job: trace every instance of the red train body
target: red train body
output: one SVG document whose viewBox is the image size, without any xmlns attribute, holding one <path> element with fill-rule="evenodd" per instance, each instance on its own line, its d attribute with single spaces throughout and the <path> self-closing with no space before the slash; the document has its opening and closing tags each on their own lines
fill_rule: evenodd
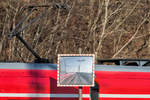
<svg viewBox="0 0 150 100">
<path fill-rule="evenodd" d="M 0 100 L 78 100 L 78 87 L 57 87 L 57 65 L 55 64 L 44 64 L 24 63 L 0 63 Z M 103 100 L 150 100 L 150 67 L 128 66 L 96 65 L 95 67 L 95 71 L 96 77 L 95 82 L 96 86 L 91 88 L 92 87 L 83 87 L 83 100 L 98 100 L 96 99 Z"/>
</svg>

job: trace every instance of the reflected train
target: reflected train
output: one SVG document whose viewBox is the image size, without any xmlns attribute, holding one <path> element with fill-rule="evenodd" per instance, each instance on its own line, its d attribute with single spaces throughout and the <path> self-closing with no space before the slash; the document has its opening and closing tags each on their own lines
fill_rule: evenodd
<svg viewBox="0 0 150 100">
<path fill-rule="evenodd" d="M 98 60 L 98 64 L 96 65 L 95 66 L 95 76 L 96 74 L 95 82 L 95 86 L 93 87 L 83 87 L 82 90 L 82 100 L 150 100 L 150 65 L 149 67 L 150 60 L 144 59 L 143 60 L 139 59 L 113 59 L 109 60 Z M 43 63 L 0 63 L 0 100 L 78 100 L 78 87 L 57 87 L 57 64 Z"/>
</svg>

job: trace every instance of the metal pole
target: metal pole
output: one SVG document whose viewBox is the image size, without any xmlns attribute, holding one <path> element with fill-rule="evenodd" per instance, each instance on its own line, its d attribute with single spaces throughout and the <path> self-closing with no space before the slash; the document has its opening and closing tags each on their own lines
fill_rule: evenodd
<svg viewBox="0 0 150 100">
<path fill-rule="evenodd" d="M 79 90 L 79 100 L 82 100 L 82 87 L 80 85 Z M 82 50 L 83 49 L 79 48 L 79 52 L 81 55 Z"/>
<path fill-rule="evenodd" d="M 79 87 L 79 100 L 82 100 L 82 87 Z"/>
<path fill-rule="evenodd" d="M 31 51 L 32 54 L 39 60 L 41 60 L 40 56 L 27 44 L 23 39 L 22 36 L 21 38 L 19 34 L 16 34 L 16 36 L 25 46 L 29 51 Z"/>
</svg>

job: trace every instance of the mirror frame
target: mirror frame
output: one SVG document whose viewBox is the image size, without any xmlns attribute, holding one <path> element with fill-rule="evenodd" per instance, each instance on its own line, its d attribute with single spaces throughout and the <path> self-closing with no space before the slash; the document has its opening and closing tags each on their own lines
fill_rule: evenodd
<svg viewBox="0 0 150 100">
<path fill-rule="evenodd" d="M 58 54 L 57 65 L 57 86 L 59 87 L 63 86 L 61 87 L 70 87 L 77 86 L 82 87 L 80 86 L 93 87 L 94 85 L 95 71 L 95 55 L 93 54 Z M 60 74 L 60 66 L 61 68 L 60 63 L 60 58 L 63 57 L 81 57 L 79 56 L 84 57 L 82 56 L 86 57 L 85 56 L 89 57 L 89 56 L 93 58 L 92 63 L 92 84 L 88 85 L 64 85 L 60 84 L 60 78 L 59 80 L 60 76 L 59 78 Z"/>
</svg>

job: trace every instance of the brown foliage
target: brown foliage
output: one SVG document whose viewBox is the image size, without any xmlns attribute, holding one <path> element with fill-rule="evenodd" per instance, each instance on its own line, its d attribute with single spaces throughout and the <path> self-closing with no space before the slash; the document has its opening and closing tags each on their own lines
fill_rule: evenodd
<svg viewBox="0 0 150 100">
<path fill-rule="evenodd" d="M 97 54 L 97 58 L 103 59 L 104 58 L 149 58 L 150 52 L 149 48 L 150 46 L 149 40 L 150 32 L 149 27 L 150 29 L 150 14 L 150 0 L 71 0 L 11 0 L 7 0 L 0 3 L 0 53 L 1 51 L 0 60 L 3 61 L 16 61 L 23 62 L 21 61 L 30 62 L 34 60 L 33 55 L 15 38 L 8 40 L 8 35 L 12 29 L 14 29 L 21 18 L 27 14 L 28 10 L 23 9 L 29 5 L 41 5 L 46 4 L 50 5 L 54 3 L 63 4 L 67 5 L 69 7 L 66 9 L 57 9 L 54 7 L 49 8 L 47 13 L 37 21 L 28 28 L 22 31 L 21 35 L 39 55 L 43 58 L 53 59 L 56 62 L 57 54 L 72 53 L 79 53 L 79 48 L 82 48 L 82 53 L 88 53 Z M 41 12 L 46 10 L 44 8 L 40 8 L 35 11 L 28 18 L 20 27 L 24 26 Z"/>
</svg>

